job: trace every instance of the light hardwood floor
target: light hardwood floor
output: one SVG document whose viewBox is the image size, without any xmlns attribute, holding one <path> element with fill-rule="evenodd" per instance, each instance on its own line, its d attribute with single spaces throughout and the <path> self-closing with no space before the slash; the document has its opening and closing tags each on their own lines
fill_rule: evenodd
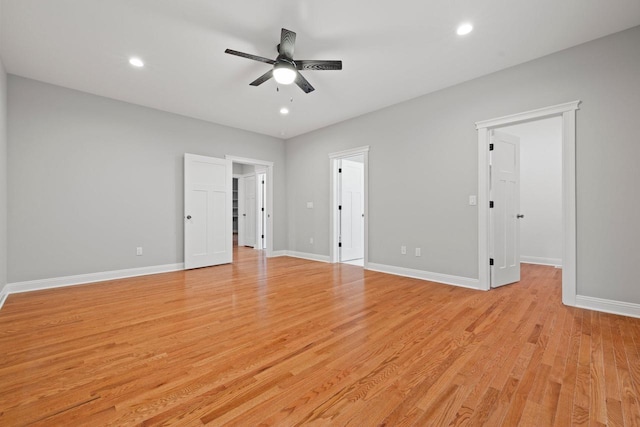
<svg viewBox="0 0 640 427">
<path fill-rule="evenodd" d="M 284 257 L 266 260 L 256 250 L 238 248 L 235 264 L 9 296 L 0 313 L 0 426 L 28 425 L 65 426 L 88 425 L 257 425 L 480 425 L 499 426 L 640 425 L 640 320 L 562 306 L 560 271 L 550 267 L 523 265 L 522 282 L 486 293 L 367 271 L 359 267 L 342 264 L 333 265 Z"/>
</svg>

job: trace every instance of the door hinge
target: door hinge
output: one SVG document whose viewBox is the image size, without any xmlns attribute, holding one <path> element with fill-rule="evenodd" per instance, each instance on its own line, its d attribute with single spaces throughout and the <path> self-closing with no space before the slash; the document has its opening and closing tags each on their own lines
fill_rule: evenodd
<svg viewBox="0 0 640 427">
<path fill-rule="evenodd" d="M 494 201 L 490 201 L 489 204 L 489 208 L 494 208 Z"/>
<path fill-rule="evenodd" d="M 342 168 L 339 168 L 338 171 L 338 173 L 342 173 Z"/>
<path fill-rule="evenodd" d="M 494 260 L 495 259 L 491 258 L 489 260 L 489 265 L 492 266 L 494 265 Z"/>
<path fill-rule="evenodd" d="M 338 207 L 338 210 L 342 210 L 342 206 L 340 204 Z"/>
<path fill-rule="evenodd" d="M 264 239 L 264 235 L 261 235 L 261 238 Z"/>
<path fill-rule="evenodd" d="M 489 151 L 493 151 L 494 149 L 494 145 L 495 144 L 491 143 L 489 145 Z"/>
<path fill-rule="evenodd" d="M 264 212 L 264 208 L 261 208 L 262 212 Z"/>
<path fill-rule="evenodd" d="M 340 248 L 341 248 L 342 245 L 340 241 L 338 244 L 339 249 Z"/>
<path fill-rule="evenodd" d="M 263 186 L 265 183 L 264 179 L 262 182 Z"/>
</svg>

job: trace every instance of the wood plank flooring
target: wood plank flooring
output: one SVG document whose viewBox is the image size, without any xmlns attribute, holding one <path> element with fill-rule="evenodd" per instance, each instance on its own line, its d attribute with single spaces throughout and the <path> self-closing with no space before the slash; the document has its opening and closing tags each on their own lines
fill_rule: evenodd
<svg viewBox="0 0 640 427">
<path fill-rule="evenodd" d="M 333 265 L 284 257 L 266 260 L 257 251 L 239 247 L 233 265 L 141 277 L 9 296 L 0 313 L 0 426 L 37 425 L 48 426 L 201 425 L 413 425 L 640 426 L 640 320 L 562 306 L 560 271 L 550 267 L 523 265 L 522 282 L 487 292 L 482 292 L 372 272 L 350 265 Z"/>
</svg>

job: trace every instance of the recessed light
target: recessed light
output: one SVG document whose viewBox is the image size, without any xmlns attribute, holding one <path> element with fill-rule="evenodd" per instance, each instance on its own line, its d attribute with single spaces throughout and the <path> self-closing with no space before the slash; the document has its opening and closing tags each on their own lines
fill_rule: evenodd
<svg viewBox="0 0 640 427">
<path fill-rule="evenodd" d="M 460 25 L 459 25 L 456 31 L 458 35 L 466 35 L 470 33 L 473 29 L 473 26 L 469 23 L 464 23 Z"/>
<path fill-rule="evenodd" d="M 283 115 L 287 115 L 289 113 L 289 109 L 285 107 L 283 107 L 280 109 L 280 113 Z"/>
<path fill-rule="evenodd" d="M 130 65 L 131 65 L 137 68 L 140 68 L 144 66 L 144 62 L 139 58 L 135 57 L 131 57 L 129 60 Z"/>
</svg>

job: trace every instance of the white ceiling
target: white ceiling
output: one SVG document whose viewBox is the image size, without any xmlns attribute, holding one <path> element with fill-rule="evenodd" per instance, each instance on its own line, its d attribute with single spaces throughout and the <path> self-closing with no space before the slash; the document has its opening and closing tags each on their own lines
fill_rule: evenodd
<svg viewBox="0 0 640 427">
<path fill-rule="evenodd" d="M 386 1 L 354 0 L 230 0 L 1 0 L 0 52 L 7 72 L 75 89 L 285 139 L 511 66 L 640 24 L 640 0 L 402 0 Z M 308 71 L 303 73 L 317 91 L 305 95 L 296 85 L 281 87 L 279 93 L 273 80 L 254 88 L 248 84 L 269 69 L 268 65 L 223 53 L 228 48 L 275 59 L 281 27 L 297 32 L 295 59 L 342 59 L 343 71 Z M 466 37 L 456 36 L 455 27 L 463 21 L 473 22 L 474 31 Z M 143 69 L 133 69 L 127 59 L 134 54 L 147 63 Z M 292 113 L 281 117 L 278 109 L 287 104 Z"/>
</svg>

